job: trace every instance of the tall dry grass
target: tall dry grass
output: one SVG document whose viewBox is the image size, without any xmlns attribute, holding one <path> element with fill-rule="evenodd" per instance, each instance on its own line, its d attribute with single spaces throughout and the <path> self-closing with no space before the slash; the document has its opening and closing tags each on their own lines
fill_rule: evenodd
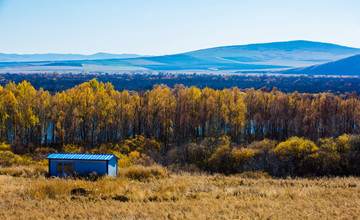
<svg viewBox="0 0 360 220">
<path fill-rule="evenodd" d="M 145 181 L 149 180 L 153 178 L 159 179 L 160 178 L 164 178 L 169 176 L 169 172 L 164 167 L 157 165 L 147 167 L 139 165 L 134 165 L 136 166 L 132 166 L 120 169 L 118 173 L 118 176 L 141 181 Z"/>
<path fill-rule="evenodd" d="M 0 175 L 0 219 L 62 219 L 66 218 L 127 219 L 354 219 L 358 218 L 360 203 L 360 179 L 355 177 L 341 178 L 297 179 L 274 179 L 262 174 L 250 174 L 233 176 L 194 174 L 187 173 L 153 176 L 149 170 L 155 170 L 159 169 L 166 173 L 166 169 L 159 167 L 148 168 L 138 167 L 121 171 L 118 178 L 102 178 L 97 181 L 51 178 L 43 176 L 27 178 L 23 176 L 17 177 L 13 175 Z M 135 174 L 136 178 L 133 178 L 134 173 L 142 173 L 141 175 Z M 144 181 L 143 174 L 148 178 Z M 162 173 L 157 171 L 152 173 Z"/>
<path fill-rule="evenodd" d="M 8 175 L 16 177 L 36 178 L 43 176 L 46 176 L 48 173 L 48 168 L 44 166 L 36 165 L 33 165 L 29 166 L 21 166 L 1 167 L 0 165 L 0 175 Z"/>
</svg>

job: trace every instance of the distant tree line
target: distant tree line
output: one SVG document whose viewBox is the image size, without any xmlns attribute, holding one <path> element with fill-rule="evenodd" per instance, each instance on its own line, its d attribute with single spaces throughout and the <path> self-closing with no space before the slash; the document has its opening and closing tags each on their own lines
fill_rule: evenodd
<svg viewBox="0 0 360 220">
<path fill-rule="evenodd" d="M 280 91 L 287 93 L 292 93 L 296 91 L 303 93 L 313 93 L 328 92 L 336 94 L 343 94 L 354 91 L 360 94 L 360 78 L 356 76 L 350 77 L 326 77 L 304 76 L 280 75 L 252 74 L 254 75 L 234 74 L 204 74 L 164 73 L 155 74 L 151 73 L 118 73 L 110 74 L 104 73 L 100 74 L 96 73 L 85 74 L 59 73 L 41 73 L 23 74 L 0 74 L 0 85 L 4 87 L 11 82 L 19 83 L 25 80 L 29 82 L 38 90 L 42 88 L 52 94 L 70 89 L 82 83 L 87 82 L 95 78 L 99 81 L 105 82 L 109 82 L 113 85 L 115 90 L 121 91 L 125 90 L 138 91 L 136 92 L 151 90 L 155 84 L 163 84 L 173 88 L 177 84 L 182 84 L 187 87 L 195 86 L 201 89 L 208 88 L 219 90 L 236 87 L 243 91 L 251 88 L 258 89 L 269 92 L 275 87 Z"/>
</svg>

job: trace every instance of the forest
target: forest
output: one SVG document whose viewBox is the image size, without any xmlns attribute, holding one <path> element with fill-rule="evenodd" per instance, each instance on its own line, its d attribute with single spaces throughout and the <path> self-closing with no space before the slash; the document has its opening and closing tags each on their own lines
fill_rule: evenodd
<svg viewBox="0 0 360 220">
<path fill-rule="evenodd" d="M 55 72 L 43 73 L 8 73 L 0 74 L 0 85 L 4 87 L 9 83 L 14 82 L 17 84 L 25 80 L 29 82 L 38 90 L 42 88 L 52 94 L 70 89 L 78 85 L 89 81 L 94 78 L 103 82 L 109 82 L 113 85 L 115 90 L 121 91 L 125 90 L 138 91 L 136 92 L 151 90 L 153 86 L 163 84 L 168 86 L 174 88 L 176 84 L 182 84 L 187 87 L 195 86 L 201 89 L 208 88 L 219 90 L 229 88 L 237 87 L 242 91 L 253 88 L 256 90 L 260 89 L 269 92 L 275 87 L 280 91 L 287 93 L 292 93 L 296 91 L 303 93 L 315 93 L 328 92 L 336 94 L 344 94 L 347 92 L 355 92 L 360 93 L 360 78 L 357 76 L 348 77 L 336 76 L 331 77 L 306 75 L 287 75 L 283 74 L 277 75 L 269 75 L 265 72 L 243 72 L 233 74 L 217 73 L 184 73 L 178 72 L 174 73 L 170 72 L 150 73 L 59 73 Z"/>
<path fill-rule="evenodd" d="M 14 163 L 31 163 L 35 161 L 42 161 L 50 152 L 69 152 L 114 153 L 122 157 L 120 164 L 162 164 L 174 169 L 198 170 L 228 174 L 249 171 L 257 171 L 266 172 L 274 176 L 285 176 L 360 175 L 360 138 L 359 134 L 360 112 L 360 98 L 355 92 L 342 94 L 322 93 L 285 93 L 274 88 L 270 91 L 250 89 L 243 91 L 237 88 L 217 90 L 209 88 L 202 89 L 192 86 L 176 85 L 172 88 L 165 85 L 156 85 L 150 90 L 138 92 L 125 90 L 121 91 L 115 90 L 111 83 L 103 83 L 93 79 L 65 91 L 52 94 L 40 88 L 36 90 L 29 82 L 9 83 L 4 87 L 0 87 L 0 123 L 1 153 L 0 164 L 4 166 Z"/>
</svg>

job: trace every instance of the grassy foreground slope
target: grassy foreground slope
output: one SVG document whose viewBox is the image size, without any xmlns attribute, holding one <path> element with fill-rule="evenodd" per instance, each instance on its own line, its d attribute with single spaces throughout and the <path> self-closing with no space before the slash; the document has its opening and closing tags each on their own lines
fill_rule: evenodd
<svg viewBox="0 0 360 220">
<path fill-rule="evenodd" d="M 37 172 L 41 173 L 43 168 L 36 172 L 31 168 L 0 168 L 0 198 L 0 219 L 65 219 L 91 218 L 102 219 L 234 219 L 354 219 L 358 218 L 360 198 L 360 179 L 351 177 L 345 178 L 297 179 L 275 179 L 269 178 L 264 175 L 253 175 L 229 176 L 181 173 L 181 174 L 170 173 L 162 167 L 133 167 L 121 169 L 117 179 L 101 179 L 96 181 L 53 179 L 46 178 L 42 175 L 33 175 Z M 75 193 L 71 190 L 80 188 L 85 189 L 85 192 Z"/>
</svg>

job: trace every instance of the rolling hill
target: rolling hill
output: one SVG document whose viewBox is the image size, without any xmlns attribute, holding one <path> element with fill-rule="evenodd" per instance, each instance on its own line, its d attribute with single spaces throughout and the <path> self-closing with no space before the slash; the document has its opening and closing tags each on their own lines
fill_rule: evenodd
<svg viewBox="0 0 360 220">
<path fill-rule="evenodd" d="M 199 50 L 179 54 L 159 56 L 149 56 L 127 55 L 132 57 L 126 57 L 126 55 L 105 54 L 101 53 L 88 56 L 80 55 L 63 55 L 69 57 L 62 60 L 60 55 L 37 55 L 36 62 L 23 61 L 19 62 L 0 62 L 0 66 L 1 72 L 12 71 L 95 71 L 101 72 L 116 71 L 202 71 L 220 71 L 233 72 L 241 70 L 265 71 L 311 66 L 333 61 L 360 54 L 360 49 L 325 43 L 306 41 L 293 41 L 269 43 L 229 46 L 218 47 Z"/>
<path fill-rule="evenodd" d="M 270 43 L 254 44 L 235 46 L 229 46 L 212 48 L 185 53 L 192 56 L 205 58 L 208 57 L 220 57 L 224 59 L 242 62 L 268 62 L 276 65 L 278 64 L 283 65 L 285 62 L 287 66 L 290 63 L 296 63 L 297 65 L 301 65 L 313 62 L 316 63 L 336 60 L 360 53 L 360 49 L 341 46 L 340 45 L 325 43 L 300 40 L 298 41 L 278 42 Z"/>
<path fill-rule="evenodd" d="M 218 47 L 194 51 L 180 54 L 142 58 L 124 59 L 123 61 L 127 62 L 132 65 L 140 65 L 143 67 L 154 70 L 244 70 L 255 70 L 281 68 L 294 67 L 302 67 L 342 59 L 353 55 L 360 54 L 360 49 L 341 46 L 333 44 L 308 41 L 290 41 L 286 42 L 281 42 L 232 46 Z"/>
<path fill-rule="evenodd" d="M 280 73 L 290 74 L 311 75 L 343 75 L 352 76 L 356 75 L 359 76 L 360 74 L 360 55 L 356 55 L 347 58 L 336 61 L 330 62 L 324 64 L 309 66 L 311 67 L 296 68 L 283 71 Z"/>
</svg>

